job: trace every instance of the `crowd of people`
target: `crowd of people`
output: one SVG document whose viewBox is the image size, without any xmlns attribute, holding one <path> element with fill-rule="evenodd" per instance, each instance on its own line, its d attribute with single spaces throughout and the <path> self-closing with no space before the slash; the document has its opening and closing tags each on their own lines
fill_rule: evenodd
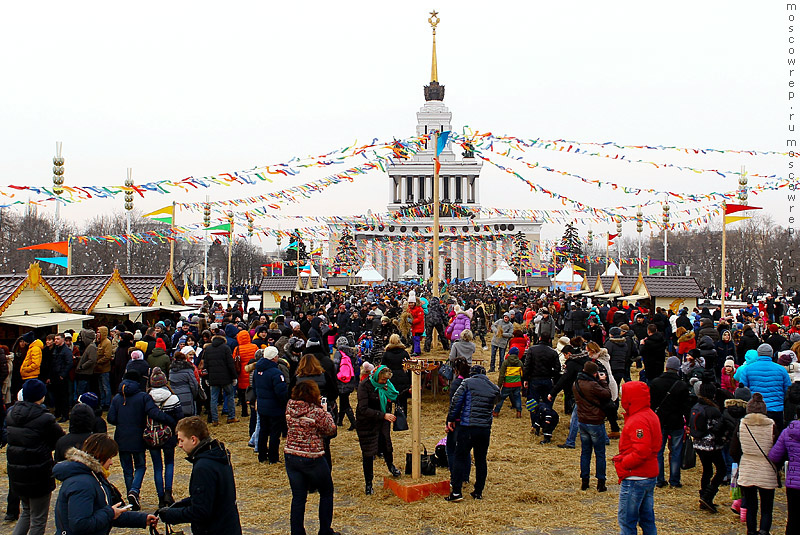
<svg viewBox="0 0 800 535">
<path fill-rule="evenodd" d="M 56 480 L 61 481 L 54 513 L 59 534 L 106 533 L 114 526 L 145 527 L 161 520 L 170 524 L 192 523 L 193 533 L 241 533 L 232 463 L 225 445 L 211 437 L 210 428 L 225 424 L 248 420 L 247 440 L 262 463 L 283 463 L 292 492 L 290 519 L 292 533 L 305 533 L 303 522 L 308 493 L 319 493 L 320 534 L 333 533 L 332 445 L 346 418 L 360 445 L 365 496 L 372 495 L 375 458 L 381 458 L 390 477 L 402 476 L 394 461 L 392 433 L 406 421 L 411 382 L 403 363 L 435 349 L 434 337 L 449 356 L 447 364 L 425 381 L 439 381 L 451 398 L 444 420 L 446 462 L 452 483 L 447 502 L 460 502 L 474 464 L 473 500 L 484 498 L 492 425 L 508 399 L 516 419 L 528 410 L 533 434 L 547 447 L 560 420 L 555 398 L 562 393 L 567 438 L 558 448 L 575 449 L 580 438 L 579 489 L 589 490 L 593 457 L 597 492 L 607 492 L 606 446 L 619 438 L 619 454 L 611 458 L 621 486 L 618 519 L 622 533 L 655 533 L 654 498 L 657 487 L 682 488 L 681 473 L 690 440 L 703 469 L 698 507 L 716 514 L 715 496 L 724 483 L 735 490 L 731 507 L 747 524 L 748 533 L 767 533 L 771 527 L 774 497 L 786 461 L 787 533 L 797 532 L 800 485 L 800 363 L 800 317 L 792 316 L 800 296 L 767 297 L 722 318 L 718 309 L 649 310 L 636 304 L 594 303 L 577 295 L 471 284 L 449 284 L 438 298 L 427 288 L 390 285 L 353 291 L 322 292 L 284 299 L 272 315 L 238 302 L 224 310 L 209 297 L 200 313 L 165 318 L 152 325 L 130 323 L 38 336 L 29 331 L 10 347 L 0 346 L 0 377 L 4 398 L 3 442 L 7 442 L 9 491 L 6 521 L 17 521 L 13 535 L 43 532 Z M 184 450 L 193 466 L 188 497 L 177 501 L 173 493 L 176 447 Z M 149 457 L 159 505 L 155 515 L 141 512 L 141 494 Z M 108 482 L 108 473 L 117 457 L 126 483 L 124 494 Z M 488 353 L 489 370 L 473 359 L 479 346 Z M 669 445 L 669 475 L 663 465 Z M 114 426 L 112 439 L 107 433 L 106 421 Z"/>
</svg>

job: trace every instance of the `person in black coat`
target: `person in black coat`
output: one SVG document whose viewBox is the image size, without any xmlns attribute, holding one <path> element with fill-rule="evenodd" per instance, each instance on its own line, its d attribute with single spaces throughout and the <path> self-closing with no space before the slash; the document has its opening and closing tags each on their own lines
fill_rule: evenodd
<svg viewBox="0 0 800 535">
<path fill-rule="evenodd" d="M 127 364 L 131 359 L 130 354 L 130 350 L 134 345 L 133 334 L 127 331 L 121 333 L 118 345 L 112 362 L 111 383 L 112 392 L 116 393 L 119 385 L 126 370 Z"/>
<path fill-rule="evenodd" d="M 151 397 L 140 389 L 138 373 L 132 372 L 127 372 L 120 386 L 119 391 L 112 400 L 108 415 L 108 420 L 111 424 L 116 426 L 114 438 L 120 448 L 120 463 L 122 467 L 127 491 L 128 502 L 133 505 L 133 510 L 139 510 L 139 494 L 146 471 L 145 456 L 146 447 L 143 436 L 148 416 L 154 420 L 172 426 L 176 424 L 175 419 L 158 409 Z"/>
<path fill-rule="evenodd" d="M 654 323 L 648 326 L 648 337 L 641 342 L 639 354 L 641 355 L 644 368 L 643 372 L 645 376 L 646 381 L 651 381 L 663 373 L 666 356 L 666 350 L 667 344 L 663 334 L 658 332 Z"/>
<path fill-rule="evenodd" d="M 681 487 L 680 474 L 682 458 L 682 449 L 684 434 L 684 427 L 688 419 L 691 406 L 689 387 L 678 375 L 680 368 L 680 360 L 676 357 L 670 357 L 667 361 L 665 371 L 650 382 L 650 388 L 651 408 L 658 416 L 661 428 L 662 442 L 658 455 L 659 467 L 659 473 L 656 484 L 661 488 L 666 486 L 664 463 L 664 454 L 668 438 L 670 441 L 670 471 L 669 484 L 674 487 Z"/>
<path fill-rule="evenodd" d="M 93 433 L 93 428 L 95 417 L 93 409 L 89 406 L 82 403 L 77 403 L 70 412 L 69 425 L 69 433 L 59 439 L 55 445 L 54 460 L 57 463 L 65 460 L 67 451 L 71 448 L 75 448 L 80 449 L 85 439 Z"/>
<path fill-rule="evenodd" d="M 233 383 L 238 377 L 233 360 L 232 351 L 228 345 L 225 336 L 215 335 L 212 339 L 211 343 L 206 345 L 201 355 L 202 361 L 202 368 L 206 373 L 206 379 L 211 388 L 210 397 L 210 412 L 212 425 L 217 425 L 219 416 L 217 408 L 220 391 L 224 398 L 223 409 L 228 408 L 228 424 L 238 421 L 235 415 L 234 389 Z"/>
<path fill-rule="evenodd" d="M 396 391 L 390 381 L 392 373 L 386 366 L 381 365 L 368 377 L 359 384 L 357 391 L 356 429 L 362 454 L 362 465 L 365 481 L 365 494 L 370 495 L 374 493 L 372 483 L 374 474 L 373 469 L 374 459 L 378 454 L 382 453 L 388 469 L 394 478 L 400 476 L 400 471 L 393 465 L 393 450 L 391 438 L 391 425 L 396 419 L 392 411 L 392 390 L 396 397 Z M 386 389 L 388 394 L 383 404 L 378 388 Z"/>
<path fill-rule="evenodd" d="M 278 350 L 273 347 L 269 347 L 263 351 L 263 357 L 255 363 L 255 369 L 253 377 L 253 385 L 256 397 L 256 405 L 260 421 L 260 431 L 258 439 L 259 447 L 258 462 L 268 462 L 273 465 L 279 461 L 279 449 L 281 433 L 285 427 L 285 410 L 289 395 L 287 381 L 278 365 Z"/>
<path fill-rule="evenodd" d="M 65 343 L 64 333 L 60 333 L 55 336 L 52 357 L 50 372 L 50 381 L 49 388 L 53 401 L 55 411 L 54 414 L 56 418 L 60 418 L 60 422 L 66 422 L 69 411 L 69 375 L 73 362 L 73 356 L 72 351 Z"/>
<path fill-rule="evenodd" d="M 54 465 L 52 453 L 59 438 L 63 436 L 64 432 L 43 404 L 47 391 L 45 384 L 37 379 L 29 379 L 22 386 L 22 401 L 17 402 L 8 412 L 6 420 L 8 438 L 7 461 L 7 470 L 10 488 L 22 501 L 22 511 L 13 535 L 21 535 L 29 533 L 44 533 L 48 516 L 51 494 L 55 487 L 55 481 L 51 472 Z"/>
<path fill-rule="evenodd" d="M 200 417 L 192 416 L 181 419 L 176 428 L 178 445 L 187 455 L 187 460 L 193 465 L 189 483 L 189 496 L 168 507 L 158 509 L 156 513 L 163 522 L 171 525 L 190 523 L 192 534 L 197 535 L 241 535 L 242 531 L 236 499 L 236 486 L 229 452 L 222 443 L 211 437 L 207 425 Z"/>
<path fill-rule="evenodd" d="M 747 351 L 751 349 L 756 350 L 761 343 L 761 341 L 749 324 L 743 327 L 742 335 L 737 348 L 738 362 L 743 363 L 745 362 L 745 355 Z"/>
</svg>

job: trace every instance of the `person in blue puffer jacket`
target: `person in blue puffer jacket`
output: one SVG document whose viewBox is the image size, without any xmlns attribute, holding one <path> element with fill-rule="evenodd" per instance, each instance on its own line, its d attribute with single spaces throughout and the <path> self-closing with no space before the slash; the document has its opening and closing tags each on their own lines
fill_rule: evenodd
<svg viewBox="0 0 800 535">
<path fill-rule="evenodd" d="M 476 479 L 473 491 L 470 495 L 475 499 L 481 499 L 486 480 L 488 469 L 486 461 L 490 439 L 493 417 L 492 412 L 500 397 L 500 390 L 486 375 L 486 369 L 478 365 L 471 367 L 470 377 L 464 380 L 452 396 L 447 419 L 447 430 L 452 432 L 460 419 L 456 443 L 454 470 L 451 474 L 451 493 L 445 500 L 455 502 L 463 500 L 461 489 L 467 473 L 471 450 L 474 456 Z"/>
<path fill-rule="evenodd" d="M 54 477 L 62 482 L 55 507 L 56 533 L 63 535 L 107 535 L 113 527 L 143 528 L 157 524 L 157 516 L 145 513 L 122 510 L 122 498 L 119 492 L 107 479 L 108 472 L 118 451 L 117 444 L 106 434 L 98 434 L 88 436 L 79 450 L 74 448 L 67 451 L 66 460 L 55 465 L 52 471 Z"/>
<path fill-rule="evenodd" d="M 754 393 L 760 392 L 767 406 L 767 416 L 773 420 L 780 431 L 784 428 L 783 421 L 784 398 L 791 381 L 786 368 L 772 361 L 773 349 L 769 344 L 763 343 L 757 348 L 757 357 L 754 361 L 750 350 L 745 355 L 746 363 L 736 371 L 734 378 Z"/>
</svg>

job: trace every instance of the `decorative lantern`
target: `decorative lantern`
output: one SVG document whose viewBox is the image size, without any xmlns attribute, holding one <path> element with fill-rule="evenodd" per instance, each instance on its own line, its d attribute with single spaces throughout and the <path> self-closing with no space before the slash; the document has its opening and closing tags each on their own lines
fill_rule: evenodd
<svg viewBox="0 0 800 535">
<path fill-rule="evenodd" d="M 636 217 L 637 232 L 642 234 L 643 230 L 643 214 L 641 210 L 641 206 L 639 206 L 637 210 Z"/>
<path fill-rule="evenodd" d="M 204 227 L 208 228 L 210 226 L 211 220 L 211 210 L 210 203 L 205 203 L 204 205 L 203 212 L 204 218 L 203 223 Z"/>
<path fill-rule="evenodd" d="M 53 190 L 56 195 L 63 193 L 64 175 L 64 159 L 61 155 L 62 142 L 57 142 L 57 148 L 56 155 L 53 159 Z"/>
<path fill-rule="evenodd" d="M 127 212 L 133 209 L 133 193 L 132 189 L 126 189 L 124 196 L 124 207 Z M 127 177 L 125 183 L 126 188 L 132 188 L 133 184 L 132 175 L 132 168 L 127 168 Z"/>
</svg>

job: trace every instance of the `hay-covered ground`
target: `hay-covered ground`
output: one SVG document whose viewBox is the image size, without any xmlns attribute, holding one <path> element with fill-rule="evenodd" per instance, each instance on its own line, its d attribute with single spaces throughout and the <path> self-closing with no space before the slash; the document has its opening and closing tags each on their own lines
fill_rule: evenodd
<svg viewBox="0 0 800 535">
<path fill-rule="evenodd" d="M 593 478 L 591 490 L 580 492 L 579 467 L 580 445 L 574 450 L 558 449 L 555 444 L 564 443 L 569 417 L 563 415 L 550 445 L 539 445 L 541 438 L 530 434 L 530 422 L 525 410 L 522 419 L 516 419 L 507 402 L 494 424 L 488 458 L 489 473 L 483 501 L 474 501 L 468 495 L 462 503 L 447 503 L 436 495 L 409 505 L 382 488 L 382 477 L 388 473 L 379 458 L 375 466 L 375 495 L 365 497 L 360 452 L 356 434 L 342 429 L 332 444 L 335 493 L 334 528 L 346 534 L 382 534 L 403 533 L 440 534 L 619 534 L 616 518 L 619 487 L 611 459 L 617 452 L 617 441 L 613 440 L 607 450 L 609 492 L 597 494 Z M 247 442 L 247 421 L 212 428 L 212 433 L 230 448 L 234 462 L 241 519 L 246 534 L 288 534 L 291 494 L 283 465 L 261 465 Z M 722 488 L 716 499 L 721 511 L 715 515 L 699 510 L 697 496 L 700 467 L 682 473 L 683 489 L 656 489 L 655 506 L 659 534 L 738 534 L 747 531 L 728 507 L 730 503 L 728 487 Z M 423 394 L 422 437 L 430 452 L 444 435 L 444 420 L 447 408 L 447 394 L 439 394 L 435 403 L 429 390 Z M 178 449 L 174 490 L 176 500 L 186 495 L 190 466 Z M 406 451 L 410 451 L 410 432 L 393 433 L 396 465 L 403 470 Z M 772 533 L 783 533 L 785 529 L 785 492 L 777 489 Z M 158 504 L 149 463 L 141 498 L 145 510 L 154 510 Z M 307 533 L 316 533 L 318 494 L 309 496 L 306 519 Z M 121 469 L 115 464 L 111 480 L 123 490 Z M 0 490 L 5 495 L 8 484 L 2 459 Z M 450 477 L 446 469 L 439 469 L 437 479 L 445 480 Z M 10 524 L 0 525 L 0 533 L 11 533 Z M 143 533 L 136 530 L 114 530 L 113 533 Z M 564 410 L 560 396 L 556 407 Z M 351 402 L 355 408 L 355 392 Z M 466 485 L 465 495 L 472 489 Z"/>
</svg>

